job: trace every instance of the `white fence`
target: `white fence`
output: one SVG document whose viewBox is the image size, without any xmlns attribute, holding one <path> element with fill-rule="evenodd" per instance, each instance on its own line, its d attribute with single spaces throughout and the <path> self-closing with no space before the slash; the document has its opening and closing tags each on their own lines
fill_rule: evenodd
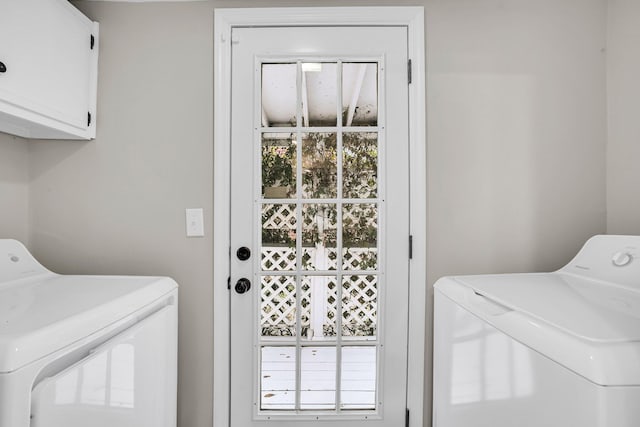
<svg viewBox="0 0 640 427">
<path fill-rule="evenodd" d="M 342 336 L 372 336 L 376 335 L 377 317 L 377 275 L 365 273 L 360 267 L 372 264 L 371 260 L 377 258 L 377 248 L 348 248 L 343 251 L 342 303 L 340 309 L 338 302 L 338 289 L 336 276 L 303 276 L 300 286 L 301 324 L 301 334 L 307 338 L 336 336 L 338 310 L 342 311 Z M 273 270 L 274 276 L 262 276 L 261 291 L 261 324 L 263 336 L 294 336 L 296 316 L 296 277 L 278 275 L 277 271 L 296 271 L 296 259 L 295 248 L 283 247 L 262 247 L 262 270 Z M 324 248 L 320 244 L 315 248 L 303 248 L 303 270 L 336 270 L 337 252 L 335 248 Z"/>
<path fill-rule="evenodd" d="M 340 257 L 335 247 L 337 229 L 335 204 L 306 204 L 301 212 L 296 212 L 296 204 L 263 204 L 262 215 L 262 224 L 264 244 L 261 255 L 261 270 L 274 273 L 262 276 L 261 291 L 261 327 L 263 336 L 294 336 L 296 332 L 296 289 L 300 290 L 300 333 L 309 339 L 335 336 L 340 323 L 343 336 L 375 336 L 377 324 L 377 275 L 366 272 L 377 269 L 377 248 L 364 246 L 374 246 L 377 239 L 377 207 L 376 203 L 346 204 L 342 207 L 343 241 L 344 248 Z M 341 258 L 343 274 L 341 288 L 336 284 L 337 276 L 329 273 L 325 276 L 304 275 L 304 271 L 336 271 L 339 257 Z M 303 243 L 300 266 L 296 265 L 297 261 L 295 245 L 296 239 L 297 221 L 302 221 Z M 280 275 L 279 272 L 290 272 L 303 271 L 301 282 L 297 288 L 295 276 Z M 342 298 L 339 302 L 339 288 Z"/>
</svg>

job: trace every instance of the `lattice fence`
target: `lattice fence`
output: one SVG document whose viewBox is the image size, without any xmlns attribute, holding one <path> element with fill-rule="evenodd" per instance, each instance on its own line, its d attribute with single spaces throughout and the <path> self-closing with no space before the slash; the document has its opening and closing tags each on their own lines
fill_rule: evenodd
<svg viewBox="0 0 640 427">
<path fill-rule="evenodd" d="M 276 336 L 295 335 L 296 307 L 296 278 L 291 276 L 263 276 L 261 286 L 261 327 L 263 336 Z"/>
<path fill-rule="evenodd" d="M 284 229 L 291 230 L 296 230 L 296 204 L 264 204 L 262 210 L 262 229 L 275 229 L 280 230 Z"/>
<path fill-rule="evenodd" d="M 263 246 L 261 256 L 261 267 L 263 271 L 273 272 L 274 276 L 263 276 L 261 290 L 261 324 L 263 336 L 293 336 L 296 332 L 296 292 L 300 291 L 301 323 L 301 334 L 308 337 L 317 336 L 335 336 L 338 316 L 338 288 L 335 276 L 304 276 L 297 291 L 295 277 L 277 275 L 278 271 L 318 271 L 328 271 L 337 270 L 338 252 L 336 248 L 336 205 L 306 205 L 300 216 L 303 224 L 303 243 L 300 266 L 296 266 L 296 226 L 298 218 L 295 204 L 264 204 L 262 211 Z M 343 205 L 343 247 L 341 256 L 343 273 L 342 288 L 342 336 L 372 336 L 376 334 L 377 316 L 377 275 L 367 274 L 367 270 L 377 270 L 378 258 L 375 243 L 377 239 L 377 214 L 376 205 L 372 203 Z"/>
<path fill-rule="evenodd" d="M 343 251 L 350 256 L 344 256 L 345 269 L 342 286 L 342 326 L 343 336 L 372 336 L 376 334 L 377 320 L 377 276 L 360 271 L 351 275 L 346 269 L 357 270 L 359 265 L 371 263 L 371 258 L 377 257 L 376 248 L 350 248 Z M 338 294 L 335 276 L 304 276 L 301 285 L 301 333 L 305 336 L 335 336 L 338 307 Z M 295 276 L 263 276 L 261 290 L 261 324 L 263 336 L 295 336 L 296 304 L 296 287 Z M 263 247 L 262 266 L 264 270 L 294 271 L 296 262 L 295 248 Z M 329 263 L 329 269 L 335 269 L 336 249 L 324 249 L 324 252 L 334 259 L 333 264 Z M 321 331 L 312 326 L 314 316 L 322 316 Z M 319 307 L 314 303 L 317 298 L 322 299 L 322 312 L 313 311 L 312 307 Z M 315 259 L 315 248 L 304 248 Z"/>
<path fill-rule="evenodd" d="M 367 247 L 374 246 L 377 239 L 378 222 L 377 207 L 376 203 L 353 203 L 343 205 L 342 213 L 343 239 L 344 243 L 352 246 Z M 287 246 L 295 246 L 295 237 L 297 221 L 296 204 L 265 204 L 262 208 L 262 219 L 263 241 L 268 244 L 281 244 Z M 303 234 L 305 239 L 313 235 L 312 230 L 321 230 L 315 238 L 326 243 L 326 240 L 335 242 L 335 237 L 337 225 L 336 214 L 336 205 L 328 204 L 306 204 L 303 208 L 300 216 L 303 224 Z"/>
<path fill-rule="evenodd" d="M 262 229 L 272 229 L 283 230 L 281 229 L 295 230 L 296 226 L 296 205 L 292 203 L 285 203 L 281 204 L 266 204 L 262 206 Z M 377 216 L 374 209 L 372 213 L 372 203 L 350 203 L 344 205 L 343 214 L 342 219 L 343 223 L 352 223 L 370 226 L 375 226 L 377 221 Z M 327 216 L 325 220 L 324 228 L 328 229 L 335 228 L 335 223 L 332 223 L 333 217 Z"/>
<path fill-rule="evenodd" d="M 342 299 L 342 326 L 343 336 L 372 336 L 376 335 L 377 316 L 377 275 L 353 275 L 347 277 L 343 280 Z"/>
<path fill-rule="evenodd" d="M 267 271 L 292 271 L 296 270 L 296 248 L 288 247 L 263 247 L 261 257 L 262 270 Z M 343 251 L 343 270 L 364 270 L 375 269 L 377 264 L 377 248 L 345 248 Z M 302 263 L 302 270 L 312 271 L 317 270 L 318 248 L 303 248 Z M 336 270 L 337 266 L 337 248 L 322 248 L 324 255 L 326 267 L 321 270 Z"/>
</svg>

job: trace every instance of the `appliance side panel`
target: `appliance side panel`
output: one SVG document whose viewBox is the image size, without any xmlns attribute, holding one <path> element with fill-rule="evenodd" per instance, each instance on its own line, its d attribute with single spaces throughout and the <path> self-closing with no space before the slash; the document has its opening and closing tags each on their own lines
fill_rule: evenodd
<svg viewBox="0 0 640 427">
<path fill-rule="evenodd" d="M 95 349 L 88 356 L 61 372 L 40 382 L 32 391 L 32 427 L 84 427 L 89 419 L 93 427 L 175 427 L 176 423 L 177 305 L 172 304 L 146 318 Z"/>
<path fill-rule="evenodd" d="M 25 370 L 20 370 L 10 373 L 4 373 L 0 374 L 0 427 L 30 427 L 30 413 L 29 406 L 32 381 L 32 373 Z"/>
<path fill-rule="evenodd" d="M 640 386 L 635 386 L 631 387 L 603 387 L 601 390 L 601 403 L 600 405 L 603 410 L 600 426 L 631 427 L 636 427 L 640 425 L 640 405 L 637 403 L 640 402 Z"/>
<path fill-rule="evenodd" d="M 547 358 L 521 344 L 464 309 L 436 290 L 435 298 L 434 353 L 434 404 L 433 427 L 509 427 L 516 425 L 523 427 L 564 427 L 575 424 L 584 427 L 628 426 L 633 424 L 616 423 L 602 424 L 604 417 L 600 393 L 602 388 L 569 371 Z M 636 417 L 635 425 L 640 425 L 640 418 Z"/>
</svg>

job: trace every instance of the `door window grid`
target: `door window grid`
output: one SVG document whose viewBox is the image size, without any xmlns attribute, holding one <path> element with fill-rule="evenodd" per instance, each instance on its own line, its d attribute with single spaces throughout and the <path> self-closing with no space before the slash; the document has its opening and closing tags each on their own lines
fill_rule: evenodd
<svg viewBox="0 0 640 427">
<path fill-rule="evenodd" d="M 336 105 L 336 126 L 308 127 L 305 95 L 301 89 L 304 78 L 303 63 L 298 60 L 296 74 L 296 102 L 295 127 L 283 126 L 276 128 L 264 125 L 266 121 L 264 111 L 261 115 L 262 126 L 257 133 L 261 137 L 271 132 L 288 133 L 295 138 L 296 149 L 295 158 L 295 186 L 290 198 L 270 197 L 264 192 L 257 200 L 257 210 L 262 211 L 266 204 L 287 204 L 295 208 L 295 257 L 289 248 L 288 261 L 296 260 L 294 268 L 285 268 L 280 264 L 271 262 L 270 267 L 265 268 L 264 257 L 257 267 L 262 279 L 266 275 L 295 278 L 295 306 L 292 311 L 295 321 L 293 337 L 286 338 L 281 335 L 267 337 L 263 332 L 259 338 L 260 357 L 266 348 L 291 348 L 295 342 L 295 354 L 291 355 L 295 365 L 295 402 L 273 408 L 289 410 L 293 413 L 315 408 L 309 405 L 304 396 L 312 394 L 305 380 L 306 373 L 302 371 L 302 360 L 309 357 L 309 349 L 335 348 L 334 404 L 316 404 L 315 409 L 339 413 L 343 410 L 376 409 L 378 388 L 375 384 L 378 373 L 379 330 L 372 332 L 370 337 L 354 334 L 345 334 L 343 330 L 344 310 L 350 293 L 345 294 L 345 282 L 354 278 L 363 277 L 369 279 L 369 288 L 363 292 L 376 292 L 370 287 L 374 281 L 377 288 L 373 306 L 381 302 L 380 289 L 381 273 L 379 256 L 375 268 L 345 268 L 344 260 L 353 248 L 344 248 L 343 231 L 345 207 L 359 208 L 370 205 L 379 216 L 383 209 L 383 200 L 381 195 L 382 147 L 380 135 L 382 118 L 376 121 L 375 126 L 343 126 L 343 120 L 352 120 L 355 114 L 354 108 L 350 107 L 347 114 L 343 115 L 342 61 L 335 61 L 337 90 Z M 336 180 L 335 197 L 319 198 L 304 198 L 303 173 L 303 139 L 306 134 L 332 133 L 336 135 Z M 374 136 L 377 141 L 376 165 L 373 174 L 377 182 L 374 197 L 368 197 L 343 199 L 344 163 L 343 146 L 345 133 Z M 306 270 L 303 266 L 304 251 L 303 242 L 304 236 L 303 207 L 314 204 L 333 205 L 336 211 L 335 266 Z M 321 340 L 308 335 L 308 312 L 303 306 L 305 298 L 303 281 L 313 278 L 335 280 L 335 334 L 326 336 Z M 360 346 L 374 350 L 374 357 L 368 356 L 375 366 L 373 381 L 373 398 L 370 405 L 342 401 L 342 390 L 349 381 L 343 374 L 344 366 L 350 366 L 343 358 L 347 353 L 353 365 L 353 353 Z M 374 253 L 378 253 L 381 230 L 381 218 L 377 218 Z M 260 393 L 260 410 L 271 409 L 262 401 L 268 393 Z M 379 75 L 382 70 L 378 63 L 369 63 Z M 377 324 L 380 320 L 379 309 L 373 312 Z M 379 85 L 376 79 L 376 98 L 379 91 Z M 263 306 L 259 318 L 264 318 Z M 307 328 L 303 331 L 303 322 Z"/>
</svg>

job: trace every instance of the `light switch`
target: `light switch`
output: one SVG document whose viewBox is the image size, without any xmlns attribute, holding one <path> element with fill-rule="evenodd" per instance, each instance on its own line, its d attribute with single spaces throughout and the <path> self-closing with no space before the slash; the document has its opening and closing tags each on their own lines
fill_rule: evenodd
<svg viewBox="0 0 640 427">
<path fill-rule="evenodd" d="M 191 209 L 186 209 L 186 233 L 187 237 L 204 237 L 203 208 L 193 208 Z"/>
</svg>

